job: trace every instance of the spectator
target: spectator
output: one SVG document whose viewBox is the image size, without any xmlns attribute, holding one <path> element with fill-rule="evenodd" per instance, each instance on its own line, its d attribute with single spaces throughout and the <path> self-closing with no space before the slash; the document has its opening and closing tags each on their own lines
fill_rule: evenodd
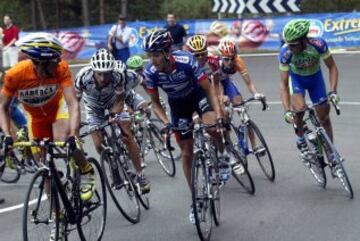
<svg viewBox="0 0 360 241">
<path fill-rule="evenodd" d="M 119 15 L 118 22 L 118 24 L 113 25 L 109 32 L 108 44 L 108 48 L 109 50 L 114 56 L 116 60 L 120 60 L 125 63 L 129 57 L 130 56 L 129 43 L 131 32 L 131 28 L 127 26 L 126 25 L 126 20 L 125 16 L 121 15 Z"/>
<path fill-rule="evenodd" d="M 12 19 L 9 15 L 5 15 L 4 18 L 3 38 L 2 49 L 3 63 L 3 67 L 6 68 L 14 66 L 18 61 L 18 48 L 14 45 L 15 41 L 17 41 L 19 37 L 19 30 L 17 26 L 13 24 Z"/>
<path fill-rule="evenodd" d="M 182 47 L 184 43 L 186 35 L 186 31 L 183 25 L 178 24 L 176 21 L 176 15 L 173 13 L 168 13 L 167 18 L 167 24 L 164 28 L 168 30 L 170 32 L 173 39 L 172 50 L 177 50 L 182 49 Z"/>
</svg>

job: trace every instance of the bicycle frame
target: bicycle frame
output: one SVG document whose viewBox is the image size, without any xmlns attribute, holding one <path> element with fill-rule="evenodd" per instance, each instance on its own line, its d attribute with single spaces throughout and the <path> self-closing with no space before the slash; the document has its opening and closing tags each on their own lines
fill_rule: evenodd
<svg viewBox="0 0 360 241">
<path fill-rule="evenodd" d="M 82 213 L 80 207 L 81 203 L 80 196 L 80 191 L 79 187 L 80 183 L 80 177 L 78 176 L 72 177 L 71 172 L 71 168 L 78 168 L 75 163 L 75 162 L 70 156 L 69 150 L 67 148 L 65 154 L 61 153 L 54 153 L 54 149 L 57 147 L 65 147 L 65 142 L 55 142 L 53 143 L 48 140 L 43 141 L 29 142 L 18 142 L 14 143 L 14 147 L 40 147 L 44 149 L 46 154 L 44 164 L 40 169 L 46 169 L 49 173 L 50 181 L 52 193 L 59 193 L 60 198 L 64 206 L 67 216 L 69 223 L 76 224 L 82 217 Z M 72 195 L 74 207 L 68 197 L 66 192 L 63 187 L 54 161 L 55 158 L 62 158 L 66 159 L 66 178 L 73 181 L 73 185 L 76 185 L 72 189 L 73 195 Z M 55 205 L 59 205 L 59 203 L 55 203 Z M 50 204 L 53 205 L 53 203 Z"/>
</svg>

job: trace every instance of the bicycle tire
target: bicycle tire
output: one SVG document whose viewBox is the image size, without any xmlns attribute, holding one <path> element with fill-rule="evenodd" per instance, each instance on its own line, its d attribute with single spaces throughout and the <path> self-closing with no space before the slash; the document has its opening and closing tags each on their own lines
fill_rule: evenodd
<svg viewBox="0 0 360 241">
<path fill-rule="evenodd" d="M 234 165 L 232 165 L 232 175 L 237 181 L 245 190 L 248 194 L 254 195 L 255 191 L 255 187 L 252 176 L 251 175 L 248 169 L 244 163 L 241 156 L 237 150 L 232 146 L 228 146 L 228 152 L 232 153 L 232 154 L 236 160 L 236 164 L 242 166 L 242 172 L 238 172 L 234 171 Z"/>
<path fill-rule="evenodd" d="M 254 131 L 254 133 L 258 138 L 261 143 L 263 148 L 265 148 L 265 150 L 268 162 L 267 168 L 266 169 L 265 164 L 266 162 L 261 161 L 259 156 L 254 153 L 253 153 L 257 160 L 263 172 L 268 179 L 269 180 L 272 182 L 274 182 L 275 178 L 275 169 L 271 154 L 267 144 L 260 130 L 256 124 L 251 120 L 249 120 L 248 123 L 248 127 Z"/>
<path fill-rule="evenodd" d="M 171 146 L 175 149 L 172 152 L 172 158 L 176 161 L 180 160 L 181 156 L 181 151 L 178 145 L 173 145 L 175 146 Z M 164 127 L 163 123 L 158 119 L 154 118 L 151 118 L 150 120 L 152 124 L 156 126 L 159 131 Z M 176 143 L 175 134 L 176 133 L 171 133 L 171 143 Z M 164 156 L 165 158 L 169 158 L 170 157 Z"/>
<path fill-rule="evenodd" d="M 130 222 L 134 224 L 139 222 L 140 218 L 140 204 L 135 192 L 136 192 L 135 188 L 127 173 L 127 172 L 122 171 L 121 167 L 119 167 L 119 174 L 124 182 L 120 189 L 113 190 L 113 188 L 110 182 L 112 179 L 112 173 L 109 165 L 111 156 L 110 150 L 106 149 L 101 153 L 101 167 L 105 174 L 105 182 L 109 193 L 115 204 L 117 208 L 126 219 Z M 128 199 L 133 206 L 135 211 L 132 215 L 127 209 L 125 204 L 117 199 L 121 197 L 122 191 L 125 196 L 124 201 Z"/>
<path fill-rule="evenodd" d="M 341 184 L 348 195 L 347 196 L 351 199 L 353 199 L 354 195 L 353 191 L 352 186 L 349 179 L 346 171 L 345 170 L 344 165 L 343 167 L 342 163 L 341 163 L 336 164 L 340 167 L 342 174 L 337 176 L 341 183 Z"/>
<path fill-rule="evenodd" d="M 151 128 L 149 133 L 150 135 L 150 141 L 153 148 L 154 153 L 158 162 L 163 170 L 168 176 L 173 177 L 176 175 L 176 171 L 175 160 L 173 156 L 172 151 L 168 147 L 165 151 L 163 148 L 165 144 L 162 138 L 160 131 L 156 125 L 151 125 Z M 160 146 L 156 146 L 156 143 L 159 143 Z"/>
<path fill-rule="evenodd" d="M 49 177 L 48 170 L 42 169 L 35 173 L 30 182 L 29 188 L 28 188 L 24 204 L 22 221 L 23 239 L 25 241 L 42 241 L 49 240 L 51 229 L 47 226 L 51 225 L 55 225 L 55 240 L 57 240 L 59 236 L 59 218 L 60 208 L 58 196 L 55 192 L 54 194 L 55 187 L 49 190 L 53 190 L 50 195 L 52 201 L 48 201 L 48 196 L 45 192 L 45 180 Z M 29 230 L 39 230 L 43 227 L 37 228 L 29 228 L 28 222 L 33 220 L 42 221 L 35 226 L 42 225 L 45 229 L 45 234 L 43 235 L 38 234 L 29 235 Z M 38 213 L 41 204 L 49 204 L 49 207 L 44 208 L 48 210 L 49 214 L 45 215 L 43 220 L 39 220 Z M 31 195 L 33 191 L 39 189 L 39 193 L 35 193 L 35 197 Z M 55 213 L 54 217 L 51 216 Z M 56 205 L 53 208 L 52 205 Z"/>
<path fill-rule="evenodd" d="M 206 190 L 209 185 L 206 182 L 209 181 L 206 174 L 207 169 L 205 167 L 205 161 L 201 152 L 195 152 L 192 165 L 192 177 L 191 184 L 192 202 L 192 206 L 194 214 L 195 222 L 196 227 L 199 238 L 203 241 L 209 241 L 211 236 L 213 223 L 213 216 L 212 212 L 211 203 L 207 196 L 204 196 L 208 193 Z M 199 181 L 204 180 L 203 178 L 199 177 L 199 174 L 205 178 L 205 182 L 198 190 L 198 187 Z M 205 223 L 204 228 L 202 226 L 203 221 L 209 221 L 209 223 Z M 198 191 L 203 191 L 202 195 L 198 195 Z M 199 199 L 204 199 L 204 201 L 200 202 Z M 207 214 L 207 218 L 203 216 Z"/>
<path fill-rule="evenodd" d="M 90 201 L 83 202 L 80 206 L 82 209 L 82 221 L 77 223 L 78 232 L 81 240 L 92 241 L 100 241 L 104 233 L 106 223 L 107 209 L 107 204 L 106 187 L 103 173 L 100 165 L 95 158 L 86 158 L 92 166 L 95 172 L 96 176 L 96 187 L 93 196 Z M 96 223 L 97 227 L 95 229 L 93 225 L 89 225 L 90 222 L 96 219 L 94 213 L 96 210 L 100 210 L 99 218 L 99 222 Z M 86 225 L 87 232 L 84 230 Z"/>
<path fill-rule="evenodd" d="M 3 170 L 1 176 L 0 180 L 5 183 L 9 183 L 9 184 L 18 182 L 19 178 L 20 180 L 21 172 L 18 165 L 16 164 L 12 164 L 15 166 L 10 168 L 7 163 L 7 161 L 5 161 L 5 165 Z M 10 158 L 15 158 L 17 157 L 7 157 Z M 16 162 L 18 162 L 17 158 L 16 160 Z"/>
<path fill-rule="evenodd" d="M 211 204 L 212 212 L 215 225 L 218 226 L 220 225 L 221 207 L 220 196 L 221 198 L 220 191 L 220 187 L 221 183 L 219 173 L 219 168 L 217 164 L 217 163 L 213 165 L 213 171 L 211 177 L 212 181 L 211 190 L 212 195 Z"/>
</svg>

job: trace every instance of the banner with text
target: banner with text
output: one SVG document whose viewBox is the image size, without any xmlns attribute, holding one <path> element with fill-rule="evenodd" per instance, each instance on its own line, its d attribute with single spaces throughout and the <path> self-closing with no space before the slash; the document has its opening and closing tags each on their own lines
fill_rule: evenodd
<svg viewBox="0 0 360 241">
<path fill-rule="evenodd" d="M 187 20 L 179 22 L 186 28 L 188 36 L 195 34 L 208 34 L 210 26 L 214 21 L 221 21 L 225 23 L 228 29 L 228 34 L 225 38 L 232 38 L 237 42 L 240 49 L 253 50 L 271 50 L 275 51 L 279 49 L 281 44 L 281 38 L 282 29 L 288 21 L 297 18 L 302 18 L 311 20 L 311 26 L 309 35 L 313 37 L 321 37 L 325 39 L 331 48 L 351 48 L 360 47 L 360 13 L 354 12 L 350 13 L 312 14 L 287 16 L 279 17 L 266 17 L 246 19 L 228 19 L 218 20 L 214 19 L 198 20 Z M 61 29 L 52 33 L 56 34 L 64 45 L 65 51 L 64 58 L 69 59 L 88 59 L 98 48 L 107 47 L 107 39 L 108 33 L 112 25 L 108 24 L 106 25 L 93 26 L 86 28 L 77 28 Z M 130 48 L 131 54 L 143 54 L 141 47 L 143 39 L 146 35 L 158 28 L 165 27 L 166 21 L 138 21 L 136 22 L 128 22 L 128 25 L 132 30 L 130 41 Z M 209 36 L 209 44 L 217 44 L 220 39 L 215 36 Z"/>
</svg>

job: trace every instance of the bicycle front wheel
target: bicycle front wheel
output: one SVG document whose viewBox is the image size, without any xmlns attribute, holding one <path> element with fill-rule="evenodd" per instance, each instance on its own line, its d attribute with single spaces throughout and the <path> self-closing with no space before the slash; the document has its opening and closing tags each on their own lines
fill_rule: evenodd
<svg viewBox="0 0 360 241">
<path fill-rule="evenodd" d="M 351 199 L 353 199 L 354 196 L 352 187 L 350 181 L 343 165 L 341 164 L 343 163 L 339 163 L 333 168 L 335 168 L 334 172 L 335 178 L 336 176 L 339 180 L 342 186 L 346 192 L 347 196 Z"/>
<path fill-rule="evenodd" d="M 232 146 L 229 146 L 228 152 L 232 154 L 235 159 L 235 163 L 233 164 L 232 165 L 232 174 L 233 176 L 237 181 L 248 193 L 253 195 L 255 192 L 255 186 L 251 175 L 243 161 L 241 156 L 237 150 Z"/>
<path fill-rule="evenodd" d="M 263 136 L 260 130 L 255 123 L 251 120 L 250 119 L 248 123 L 249 131 L 253 132 L 255 140 L 254 139 L 255 145 L 254 147 L 253 145 L 253 153 L 257 160 L 263 172 L 268 179 L 273 182 L 275 179 L 275 170 L 274 165 L 270 151 L 264 137 Z"/>
<path fill-rule="evenodd" d="M 132 181 L 126 171 L 124 172 L 119 163 L 114 163 L 118 160 L 114 156 L 109 150 L 104 150 L 101 154 L 101 165 L 104 172 L 106 185 L 109 192 L 116 206 L 123 216 L 130 222 L 136 224 L 140 219 L 140 208 L 139 201 L 136 195 L 136 191 Z M 117 170 L 111 167 L 117 164 Z"/>
<path fill-rule="evenodd" d="M 210 240 L 212 230 L 213 222 L 213 218 L 211 200 L 209 197 L 210 190 L 208 190 L 210 185 L 209 181 L 209 177 L 207 173 L 207 169 L 203 155 L 198 151 L 194 156 L 192 167 L 192 181 L 191 185 L 192 197 L 192 206 L 194 214 L 195 222 L 197 230 L 199 236 L 202 241 L 206 241 Z"/>
<path fill-rule="evenodd" d="M 22 224 L 23 232 L 23 241 L 49 241 L 51 233 L 54 240 L 58 240 L 59 234 L 59 202 L 57 194 L 53 193 L 55 189 L 50 187 L 50 178 L 47 170 L 41 168 L 33 177 L 30 183 L 26 196 L 24 204 Z"/>
<path fill-rule="evenodd" d="M 87 159 L 92 166 L 95 173 L 96 183 L 92 198 L 90 200 L 82 202 L 82 220 L 77 225 L 78 230 L 81 240 L 92 241 L 100 241 L 102 238 L 104 232 L 106 221 L 107 205 L 106 188 L 103 173 L 99 163 L 93 158 L 89 158 Z"/>
<path fill-rule="evenodd" d="M 174 177 L 176 173 L 175 161 L 173 150 L 169 149 L 171 147 L 165 148 L 165 144 L 162 136 L 159 129 L 156 125 L 152 125 L 150 131 L 150 138 L 151 144 L 153 148 L 154 153 L 160 165 L 166 174 L 170 176 L 170 177 Z"/>
</svg>

